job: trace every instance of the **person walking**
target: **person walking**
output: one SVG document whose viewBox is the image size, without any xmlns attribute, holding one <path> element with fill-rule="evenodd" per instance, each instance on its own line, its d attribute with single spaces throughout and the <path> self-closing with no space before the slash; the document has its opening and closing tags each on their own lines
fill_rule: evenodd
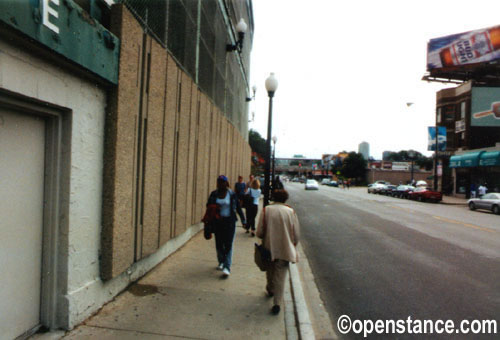
<svg viewBox="0 0 500 340">
<path fill-rule="evenodd" d="M 207 206 L 215 204 L 219 209 L 219 217 L 214 223 L 214 230 L 218 265 L 217 269 L 222 271 L 224 276 L 228 277 L 230 273 L 232 261 L 233 247 L 237 218 L 236 213 L 240 216 L 242 223 L 245 224 L 245 219 L 236 194 L 230 189 L 227 177 L 221 174 L 217 179 L 217 189 L 212 191 L 208 199 Z"/>
<path fill-rule="evenodd" d="M 243 182 L 243 178 L 242 176 L 238 176 L 238 182 L 236 182 L 234 186 L 234 190 L 238 198 L 240 205 L 240 207 L 243 207 L 243 200 L 245 193 L 247 189 L 247 184 Z"/>
<path fill-rule="evenodd" d="M 472 198 L 476 198 L 476 184 L 473 182 L 470 187 L 470 197 Z"/>
<path fill-rule="evenodd" d="M 485 195 L 488 189 L 487 190 L 486 183 L 485 183 L 480 186 L 479 186 L 478 190 L 479 198 L 480 198 L 484 195 Z"/>
<path fill-rule="evenodd" d="M 249 178 L 249 180 L 246 184 L 247 189 L 250 188 L 250 187 L 252 183 L 255 178 L 254 175 L 250 175 Z"/>
<path fill-rule="evenodd" d="M 260 182 L 258 179 L 254 179 L 251 184 L 246 193 L 246 194 L 251 196 L 253 198 L 253 202 L 246 207 L 247 224 L 245 228 L 246 228 L 246 233 L 249 233 L 251 230 L 251 236 L 254 237 L 256 229 L 255 223 L 255 219 L 257 215 L 258 211 L 259 200 L 261 195 Z"/>
<path fill-rule="evenodd" d="M 273 297 L 273 306 L 271 310 L 274 315 L 279 314 L 283 300 L 284 289 L 290 262 L 294 263 L 298 261 L 298 254 L 296 248 L 299 241 L 299 222 L 295 211 L 289 206 L 285 204 L 289 196 L 286 190 L 282 189 L 275 191 L 275 199 L 274 203 L 264 208 L 260 216 L 257 231 L 257 236 L 263 240 L 263 244 L 266 249 L 270 251 L 271 257 L 271 264 L 269 268 L 266 272 L 266 289 L 268 296 Z"/>
</svg>

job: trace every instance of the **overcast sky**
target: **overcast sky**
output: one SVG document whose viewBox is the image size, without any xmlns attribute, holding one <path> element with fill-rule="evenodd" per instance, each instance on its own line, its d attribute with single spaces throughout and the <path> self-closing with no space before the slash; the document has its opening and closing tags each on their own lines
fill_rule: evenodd
<svg viewBox="0 0 500 340">
<path fill-rule="evenodd" d="M 449 86 L 420 80 L 426 71 L 426 48 L 429 39 L 500 24 L 500 1 L 422 0 L 407 1 L 399 0 L 360 0 L 356 1 L 318 0 L 253 0 L 255 23 L 255 32 L 251 61 L 251 85 L 257 85 L 256 101 L 250 102 L 249 113 L 255 112 L 255 120 L 249 124 L 249 128 L 256 129 L 265 139 L 267 135 L 268 100 L 264 82 L 270 72 L 274 72 L 279 82 L 273 104 L 273 134 L 278 137 L 276 157 L 290 157 L 298 153 L 310 158 L 318 158 L 325 153 L 337 153 L 344 150 L 357 152 L 359 143 L 366 140 L 370 145 L 370 155 L 379 160 L 384 150 L 395 151 L 413 149 L 427 155 L 427 126 L 434 126 L 436 90 Z M 408 108 L 407 102 L 415 103 Z"/>
</svg>

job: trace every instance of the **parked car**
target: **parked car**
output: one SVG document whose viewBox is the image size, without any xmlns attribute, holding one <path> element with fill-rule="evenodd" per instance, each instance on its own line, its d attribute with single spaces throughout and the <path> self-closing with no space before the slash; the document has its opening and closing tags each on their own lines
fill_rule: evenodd
<svg viewBox="0 0 500 340">
<path fill-rule="evenodd" d="M 392 191 L 393 191 L 398 187 L 395 185 L 388 184 L 390 185 L 386 185 L 379 190 L 378 193 L 380 194 L 392 196 Z"/>
<path fill-rule="evenodd" d="M 383 188 L 387 185 L 379 183 L 374 183 L 372 186 L 368 187 L 368 193 L 377 193 Z"/>
<path fill-rule="evenodd" d="M 319 190 L 319 186 L 317 181 L 313 179 L 307 179 L 305 183 L 305 190 Z"/>
<path fill-rule="evenodd" d="M 328 186 L 337 187 L 339 186 L 338 182 L 333 180 L 331 180 L 328 184 Z"/>
<path fill-rule="evenodd" d="M 442 193 L 440 192 L 434 191 L 430 188 L 423 187 L 419 187 L 414 190 L 408 194 L 410 199 L 414 199 L 422 202 L 427 201 L 438 202 L 442 200 Z"/>
<path fill-rule="evenodd" d="M 330 183 L 330 179 L 324 178 L 323 180 L 322 178 L 321 184 L 324 185 L 328 185 Z"/>
<path fill-rule="evenodd" d="M 496 214 L 500 214 L 500 193 L 489 193 L 484 195 L 480 198 L 474 198 L 468 200 L 468 205 L 470 210 L 483 209 L 489 210 Z"/>
<path fill-rule="evenodd" d="M 416 189 L 414 187 L 410 185 L 400 185 L 396 188 L 397 189 L 392 191 L 392 196 L 394 197 L 405 198 L 409 198 L 409 193 Z"/>
<path fill-rule="evenodd" d="M 428 186 L 427 182 L 423 180 L 420 180 L 416 182 L 416 187 L 426 187 Z"/>
</svg>

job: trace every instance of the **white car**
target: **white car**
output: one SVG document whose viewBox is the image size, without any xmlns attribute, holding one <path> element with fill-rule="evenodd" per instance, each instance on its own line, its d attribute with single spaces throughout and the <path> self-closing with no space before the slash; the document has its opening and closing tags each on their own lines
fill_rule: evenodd
<svg viewBox="0 0 500 340">
<path fill-rule="evenodd" d="M 500 214 L 500 193 L 489 193 L 484 195 L 480 198 L 469 199 L 468 204 L 470 210 L 483 209 L 487 210 L 491 210 L 495 214 Z"/>
<path fill-rule="evenodd" d="M 324 178 L 323 180 L 322 178 L 321 184 L 323 185 L 327 185 L 329 184 L 331 180 L 326 178 Z"/>
<path fill-rule="evenodd" d="M 311 179 L 307 179 L 305 185 L 305 190 L 319 190 L 318 182 L 315 180 Z"/>
</svg>

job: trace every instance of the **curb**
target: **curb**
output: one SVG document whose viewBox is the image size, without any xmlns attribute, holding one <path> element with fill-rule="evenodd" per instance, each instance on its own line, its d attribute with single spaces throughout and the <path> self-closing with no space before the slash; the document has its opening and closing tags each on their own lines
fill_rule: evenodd
<svg viewBox="0 0 500 340">
<path fill-rule="evenodd" d="M 300 277 L 296 264 L 290 263 L 289 271 L 290 273 L 290 279 L 291 293 L 295 310 L 296 321 L 296 325 L 298 333 L 300 339 L 304 340 L 315 339 L 315 335 L 310 318 L 308 308 L 305 300 Z"/>
</svg>

